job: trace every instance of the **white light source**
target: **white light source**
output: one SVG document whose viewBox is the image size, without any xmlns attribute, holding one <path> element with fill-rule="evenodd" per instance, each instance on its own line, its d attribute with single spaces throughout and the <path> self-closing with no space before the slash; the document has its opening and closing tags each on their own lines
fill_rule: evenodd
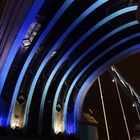
<svg viewBox="0 0 140 140">
<path fill-rule="evenodd" d="M 135 107 L 135 104 L 133 102 L 132 107 Z"/>
<path fill-rule="evenodd" d="M 115 79 L 112 79 L 113 84 L 115 81 Z"/>
<path fill-rule="evenodd" d="M 54 131 L 57 135 L 59 132 L 64 133 L 64 122 L 63 115 L 62 111 L 58 111 L 60 112 L 56 111 L 56 118 L 54 124 Z"/>
<path fill-rule="evenodd" d="M 56 53 L 56 51 L 53 51 L 51 55 L 52 58 Z"/>
<path fill-rule="evenodd" d="M 19 127 L 19 126 L 18 122 L 15 122 L 11 123 L 11 128 L 14 129 L 17 127 Z"/>
<path fill-rule="evenodd" d="M 31 43 L 28 37 L 26 40 L 25 38 L 22 42 L 24 47 L 27 48 Z"/>
</svg>

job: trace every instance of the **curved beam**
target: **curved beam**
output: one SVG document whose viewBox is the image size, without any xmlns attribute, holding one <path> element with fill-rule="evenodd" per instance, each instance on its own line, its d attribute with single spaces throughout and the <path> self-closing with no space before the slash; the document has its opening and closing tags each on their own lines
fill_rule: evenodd
<svg viewBox="0 0 140 140">
<path fill-rule="evenodd" d="M 21 85 L 23 79 L 28 67 L 29 67 L 30 63 L 34 56 L 37 50 L 40 46 L 40 45 L 45 38 L 48 34 L 55 24 L 67 9 L 73 2 L 73 0 L 68 0 L 64 2 L 64 3 L 57 12 L 50 22 L 47 26 L 44 31 L 41 35 L 40 37 L 33 48 L 25 62 L 23 67 L 18 78 L 14 91 L 12 99 L 9 113 L 7 121 L 7 125 L 11 124 L 10 123 L 11 116 L 16 102 L 17 98 Z"/>
<path fill-rule="evenodd" d="M 76 131 L 76 125 L 78 117 L 79 119 L 80 112 L 82 105 L 83 102 L 86 95 L 88 91 L 91 87 L 95 81 L 96 78 L 104 71 L 115 62 L 122 59 L 122 58 L 127 56 L 131 54 L 131 55 L 138 52 L 139 50 L 140 52 L 140 44 L 136 44 L 138 45 L 135 45 L 129 48 L 115 56 L 111 59 L 109 60 L 101 66 L 89 76 L 80 89 L 80 92 L 79 90 L 78 95 L 76 99 L 74 111 L 74 117 L 73 115 L 74 119 L 73 125 L 75 128 Z"/>
<path fill-rule="evenodd" d="M 93 11 L 104 3 L 108 1 L 109 0 L 100 0 L 96 2 L 97 3 L 92 5 L 78 17 L 67 29 L 52 47 L 50 51 L 49 51 L 44 59 L 41 64 L 37 72 L 31 85 L 30 92 L 29 90 L 29 95 L 27 101 L 25 112 L 24 119 L 24 124 L 26 127 L 28 120 L 28 116 L 30 107 L 33 94 L 35 87 L 37 83 L 39 77 L 46 64 L 49 60 L 52 54 L 62 43 L 75 27 L 84 19 Z"/>
<path fill-rule="evenodd" d="M 86 58 L 86 57 L 92 50 L 93 52 L 93 48 L 94 49 L 107 39 L 120 31 L 122 31 L 122 30 L 130 27 L 139 23 L 137 21 L 133 21 L 131 22 L 130 22 L 119 27 L 115 29 L 100 39 L 95 43 L 84 53 L 76 60 L 65 74 L 65 78 L 69 77 L 68 76 L 71 72 L 80 62 L 81 61 Z M 54 116 L 54 121 L 55 119 L 55 114 L 53 114 Z M 64 79 L 63 82 L 64 84 L 64 82 L 66 79 Z M 93 61 L 95 62 L 94 59 Z M 95 59 L 96 61 L 96 58 Z"/>
<path fill-rule="evenodd" d="M 71 95 L 74 87 L 77 82 L 86 71 L 88 69 L 104 55 L 106 54 L 113 49 L 122 44 L 130 40 L 140 36 L 140 33 L 136 33 L 134 34 L 129 36 L 116 43 L 107 49 L 99 55 L 86 66 L 77 76 L 72 83 L 68 91 L 65 102 L 64 107 L 64 114 L 63 112 L 64 117 L 64 121 L 65 129 L 67 133 L 72 133 L 68 130 L 71 130 L 72 132 L 72 128 L 70 129 L 67 124 L 67 113 L 68 105 L 70 98 Z"/>
<path fill-rule="evenodd" d="M 49 86 L 51 83 L 51 82 L 55 75 L 57 71 L 64 61 L 65 60 L 66 60 L 68 56 L 78 45 L 80 43 L 76 43 L 78 44 L 76 45 L 69 50 L 63 57 L 55 67 L 51 73 L 45 85 L 45 88 L 44 88 L 41 100 L 40 108 L 39 119 L 39 132 L 41 132 L 42 124 L 43 111 L 44 109 L 45 101 L 49 87 Z M 103 1 L 103 0 L 102 1 L 98 1 L 93 4 L 85 11 L 81 14 L 82 19 L 79 21 L 79 23 L 85 18 L 92 12 L 97 8 L 101 6 L 103 4 L 107 2 L 108 0 Z"/>
<path fill-rule="evenodd" d="M 17 36 L 11 48 L 6 60 L 1 72 L 0 77 L 0 95 L 1 95 L 3 88 L 4 85 L 8 74 L 10 68 L 16 55 L 18 50 L 20 47 L 22 41 L 24 37 L 32 22 L 35 21 L 36 18 L 35 17 L 42 6 L 45 0 L 39 0 L 41 1 L 35 0 L 31 9 L 29 12 L 29 13 L 26 18 Z"/>
<path fill-rule="evenodd" d="M 120 10 L 119 10 L 116 12 L 108 16 L 99 22 L 88 31 L 70 48 L 73 48 L 74 46 L 78 46 L 82 41 L 88 37 L 88 35 L 89 35 L 95 31 L 100 27 L 106 23 L 107 22 L 113 19 L 113 18 L 117 18 L 116 17 L 121 15 L 125 13 L 133 11 L 137 9 L 137 6 L 133 7 L 134 6 L 130 7 L 124 8 Z M 58 87 L 56 93 L 53 105 L 53 109 L 52 120 L 52 125 L 54 129 L 54 122 L 53 122 L 55 118 L 56 107 L 58 98 L 59 98 L 59 94 L 63 85 L 65 80 L 66 80 L 67 77 L 73 69 L 74 67 L 70 69 L 65 73 L 65 74 L 63 78 L 62 78 Z"/>
</svg>

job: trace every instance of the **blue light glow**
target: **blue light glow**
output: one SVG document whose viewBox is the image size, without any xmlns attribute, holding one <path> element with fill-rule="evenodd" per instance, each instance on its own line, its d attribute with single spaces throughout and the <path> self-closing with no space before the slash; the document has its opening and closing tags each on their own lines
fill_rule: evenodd
<svg viewBox="0 0 140 140">
<path fill-rule="evenodd" d="M 83 101 L 88 91 L 91 87 L 95 81 L 96 78 L 104 71 L 109 67 L 115 62 L 122 59 L 123 57 L 127 57 L 126 56 L 131 54 L 131 55 L 138 52 L 139 50 L 140 52 L 140 44 L 136 44 L 138 45 L 135 45 L 127 49 L 119 54 L 115 56 L 111 59 L 98 68 L 96 71 L 89 76 L 80 89 L 80 92 L 79 90 L 78 95 L 76 99 L 74 111 L 74 124 L 73 124 L 75 128 L 77 125 L 77 121 L 81 112 Z"/>
<path fill-rule="evenodd" d="M 117 18 L 116 17 L 128 12 L 135 11 L 137 7 L 138 6 L 130 6 L 132 7 L 128 7 L 120 10 L 108 16 L 99 22 L 95 25 L 80 38 L 71 48 L 72 48 L 76 47 L 75 48 L 85 39 L 95 31 L 107 22 L 113 19 L 113 18 Z M 76 64 L 72 66 L 74 67 L 69 68 L 69 69 L 65 74 L 61 80 L 56 92 L 56 94 L 54 100 L 53 107 L 52 122 L 53 124 L 52 125 L 54 128 L 55 115 L 57 102 L 58 100 L 59 94 L 64 83 L 66 79 L 70 73 L 78 63 L 86 56 L 86 53 L 85 56 L 83 56 L 80 58 L 81 60 L 79 60 L 79 62 L 77 60 L 77 64 L 75 63 Z M 97 42 L 97 46 L 99 43 L 101 42 Z M 90 49 L 89 52 L 91 51 Z"/>
<path fill-rule="evenodd" d="M 0 126 L 4 126 L 5 127 L 6 126 L 6 122 L 7 118 L 3 116 L 1 116 L 0 119 Z"/>
<path fill-rule="evenodd" d="M 86 66 L 77 76 L 72 83 L 72 84 L 69 89 L 67 94 L 64 106 L 64 122 L 66 130 L 67 130 L 67 126 L 68 128 L 70 124 L 69 123 L 69 119 L 67 118 L 70 118 L 67 113 L 67 110 L 70 97 L 73 89 L 75 85 L 80 78 L 91 65 L 92 65 L 104 55 L 106 54 L 113 49 L 118 46 L 125 42 L 134 38 L 140 36 L 140 33 L 136 33 L 136 34 L 130 36 L 118 42 L 107 49 L 99 55 Z M 71 124 L 73 125 L 72 122 Z M 126 27 L 127 29 L 127 26 Z"/>
<path fill-rule="evenodd" d="M 67 123 L 67 127 L 65 128 L 65 132 L 68 134 L 75 134 L 76 133 L 76 129 L 75 125 L 73 125 L 74 120 L 73 113 L 70 113 L 67 117 L 69 118 L 66 118 L 70 121 Z"/>
<path fill-rule="evenodd" d="M 72 4 L 73 0 L 67 0 L 58 11 L 48 25 L 45 29 L 43 33 L 41 35 L 34 47 L 30 53 L 21 71 L 17 82 L 15 88 L 14 93 L 13 95 L 11 104 L 9 113 L 7 121 L 7 124 L 11 123 L 10 122 L 11 117 L 11 113 L 13 110 L 16 102 L 17 96 L 18 95 L 21 84 L 26 71 L 31 61 L 40 45 L 50 31 L 58 20 L 69 6 Z"/>
<path fill-rule="evenodd" d="M 46 97 L 49 87 L 49 86 L 57 71 L 65 60 L 66 60 L 69 55 L 78 45 L 77 43 L 75 46 L 71 47 L 69 51 L 63 56 L 59 62 L 55 67 L 49 77 L 45 85 L 45 86 L 41 100 L 40 110 L 39 121 L 39 132 L 41 131 L 42 125 L 42 119 L 44 107 Z M 87 10 L 82 13 L 72 24 L 67 30 L 71 30 L 69 32 L 69 33 L 83 20 L 92 12 L 97 8 L 104 3 L 108 1 L 109 0 L 101 0 L 103 1 L 98 1 L 90 6 Z M 61 36 L 63 37 L 64 35 L 66 39 L 67 34 L 68 36 L 67 31 Z M 47 58 L 46 58 L 45 62 L 46 61 L 45 63 L 47 63 Z"/>
<path fill-rule="evenodd" d="M 8 110 L 4 110 L 2 109 L 7 107 L 7 103 L 0 97 L 0 126 L 2 126 L 6 127 L 6 119 L 5 114 L 7 111 Z"/>
</svg>

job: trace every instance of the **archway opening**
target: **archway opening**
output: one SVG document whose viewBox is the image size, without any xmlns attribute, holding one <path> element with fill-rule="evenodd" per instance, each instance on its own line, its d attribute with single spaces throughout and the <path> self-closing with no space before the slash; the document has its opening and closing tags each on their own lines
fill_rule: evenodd
<svg viewBox="0 0 140 140">
<path fill-rule="evenodd" d="M 88 139 L 107 139 L 107 133 L 106 129 L 109 129 L 108 130 L 109 134 L 109 138 L 114 140 L 121 139 L 129 139 L 128 136 L 128 131 L 131 138 L 139 136 L 139 132 L 136 130 L 138 126 L 139 118 L 139 104 L 134 96 L 131 92 L 132 89 L 135 91 L 138 96 L 139 96 L 140 87 L 139 86 L 139 73 L 140 69 L 139 64 L 140 55 L 138 52 L 137 54 L 129 56 L 130 57 L 125 58 L 116 64 L 115 63 L 115 67 L 119 73 L 122 78 L 131 85 L 132 88 L 131 90 L 127 86 L 117 82 L 118 84 L 119 93 L 121 98 L 121 102 L 123 106 L 123 110 L 125 114 L 123 114 L 120 102 L 115 84 L 114 77 L 116 75 L 112 75 L 108 70 L 103 73 L 100 77 L 100 83 L 101 85 L 104 104 L 106 119 L 108 128 L 106 128 L 106 127 L 102 103 L 101 98 L 99 83 L 98 78 L 91 87 L 86 96 L 84 100 L 81 118 L 78 123 L 79 123 L 79 131 L 83 131 L 83 121 L 84 123 L 84 128 L 86 133 L 85 136 L 88 134 Z M 89 115 L 92 119 L 88 118 L 86 121 L 84 118 L 85 113 Z M 138 108 L 137 109 L 134 103 L 137 102 L 137 106 Z M 124 118 L 125 116 L 127 124 L 125 124 Z M 126 126 L 127 125 L 128 130 L 127 132 Z"/>
</svg>

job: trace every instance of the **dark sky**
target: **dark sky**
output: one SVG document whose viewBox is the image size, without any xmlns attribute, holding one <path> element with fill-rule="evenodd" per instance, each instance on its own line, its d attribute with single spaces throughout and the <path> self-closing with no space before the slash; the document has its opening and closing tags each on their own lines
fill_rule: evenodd
<svg viewBox="0 0 140 140">
<path fill-rule="evenodd" d="M 137 54 L 130 56 L 124 59 L 115 66 L 120 70 L 120 71 L 123 75 L 123 76 L 127 78 L 128 82 L 136 89 L 139 94 L 140 94 L 140 82 L 139 84 L 140 78 L 140 53 L 137 53 Z"/>
<path fill-rule="evenodd" d="M 122 114 L 116 89 L 114 83 L 112 83 L 112 78 L 108 72 L 106 72 L 99 78 L 101 78 L 101 82 L 103 93 L 106 110 L 108 123 L 110 135 L 110 138 L 114 140 L 123 140 L 128 139 L 126 130 Z M 106 133 L 103 115 L 99 90 L 98 84 L 97 80 L 90 90 L 88 94 L 85 99 L 84 104 L 83 110 L 84 112 L 88 112 L 88 108 L 92 108 L 94 116 L 99 123 L 98 131 L 100 139 L 104 139 L 106 137 Z M 139 62 L 140 58 L 140 54 L 135 54 L 124 59 L 115 65 L 121 73 L 124 78 L 135 88 L 136 92 L 140 94 L 140 88 L 139 84 L 140 74 L 139 76 L 140 68 Z M 124 106 L 124 110 L 125 112 L 128 125 L 131 137 L 132 137 L 134 128 L 136 123 L 138 122 L 138 119 L 136 111 L 134 107 L 132 107 L 132 103 L 121 88 L 119 88 L 122 100 Z"/>
</svg>

